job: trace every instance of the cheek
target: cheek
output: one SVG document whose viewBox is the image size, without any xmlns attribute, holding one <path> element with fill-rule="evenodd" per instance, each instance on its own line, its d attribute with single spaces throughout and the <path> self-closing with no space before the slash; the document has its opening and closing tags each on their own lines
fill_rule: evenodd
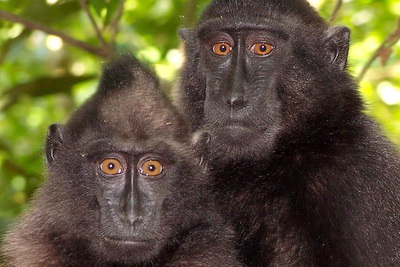
<svg viewBox="0 0 400 267">
<path fill-rule="evenodd" d="M 204 72 L 208 77 L 213 78 L 217 76 L 217 77 L 222 75 L 222 76 L 228 71 L 231 64 L 230 58 L 229 54 L 228 56 L 219 56 L 213 55 L 209 53 L 203 53 L 201 56 L 200 61 L 200 65 L 204 71 Z"/>
<path fill-rule="evenodd" d="M 120 197 L 121 193 L 105 191 L 99 191 L 99 193 L 97 196 L 98 202 L 99 204 L 100 222 L 104 224 L 114 224 L 115 222 L 119 222 L 120 218 Z"/>
<path fill-rule="evenodd" d="M 143 214 L 143 217 L 152 216 L 156 215 L 157 219 L 162 213 L 162 209 L 165 201 L 171 194 L 172 189 L 170 184 L 162 180 L 164 179 L 168 179 L 168 177 L 165 177 L 159 180 L 149 181 L 144 181 L 139 184 L 139 191 L 138 192 Z"/>
<path fill-rule="evenodd" d="M 144 208 L 146 208 L 146 207 L 150 210 L 157 212 L 161 209 L 162 204 L 169 193 L 170 191 L 170 187 L 168 183 L 164 183 L 160 180 L 158 181 L 144 182 L 140 185 L 140 189 L 139 196 L 140 194 L 142 200 L 147 203 Z"/>
<path fill-rule="evenodd" d="M 225 92 L 231 84 L 230 81 L 229 76 L 229 66 L 225 67 L 221 65 L 220 66 L 208 67 L 206 73 L 205 71 L 206 83 L 206 101 L 209 100 L 215 101 L 221 97 L 222 97 Z"/>
<path fill-rule="evenodd" d="M 283 71 L 280 71 L 279 68 L 278 63 L 272 61 L 268 62 L 263 62 L 255 61 L 252 66 L 248 66 L 244 79 L 246 80 L 247 86 L 249 89 L 249 93 L 254 94 L 254 97 L 258 96 L 276 94 L 278 77 L 285 76 Z"/>
</svg>

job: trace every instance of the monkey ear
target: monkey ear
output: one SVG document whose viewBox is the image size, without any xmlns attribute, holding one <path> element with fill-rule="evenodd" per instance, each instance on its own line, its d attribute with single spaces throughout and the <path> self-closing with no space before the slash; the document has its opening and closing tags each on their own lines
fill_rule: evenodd
<svg viewBox="0 0 400 267">
<path fill-rule="evenodd" d="M 47 137 L 45 145 L 45 150 L 46 166 L 49 167 L 56 161 L 58 157 L 58 153 L 62 146 L 63 140 L 63 129 L 61 125 L 57 124 L 51 124 L 48 129 Z"/>
<path fill-rule="evenodd" d="M 349 47 L 350 32 L 349 28 L 343 26 L 334 27 L 329 29 L 327 38 L 325 42 L 325 51 L 327 60 L 332 64 L 336 66 L 341 70 L 344 70 L 346 66 Z"/>
<path fill-rule="evenodd" d="M 192 40 L 194 35 L 194 31 L 190 29 L 186 28 L 183 28 L 179 30 L 179 37 L 184 41 L 188 41 Z"/>
<path fill-rule="evenodd" d="M 192 137 L 192 144 L 196 152 L 200 159 L 199 161 L 199 165 L 206 165 L 206 159 L 208 158 L 209 150 L 209 146 L 211 139 L 211 135 L 207 132 L 203 131 L 199 131 L 195 133 L 194 133 Z"/>
</svg>

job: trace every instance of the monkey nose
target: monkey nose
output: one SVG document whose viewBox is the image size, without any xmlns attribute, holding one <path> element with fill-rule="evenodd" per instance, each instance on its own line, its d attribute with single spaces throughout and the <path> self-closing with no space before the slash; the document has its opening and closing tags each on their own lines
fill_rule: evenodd
<svg viewBox="0 0 400 267">
<path fill-rule="evenodd" d="M 143 221 L 143 217 L 141 216 L 127 216 L 126 218 L 128 223 L 132 226 L 134 226 L 136 224 L 141 224 Z"/>
<path fill-rule="evenodd" d="M 125 222 L 131 226 L 137 225 L 142 223 L 143 221 L 143 217 L 141 213 L 136 209 L 135 208 L 131 208 L 127 210 L 126 209 L 123 215 Z"/>
<path fill-rule="evenodd" d="M 230 107 L 231 109 L 235 110 L 239 110 L 245 107 L 245 103 L 244 99 L 242 95 L 232 95 L 232 96 L 227 98 L 226 101 L 226 102 Z"/>
<path fill-rule="evenodd" d="M 122 208 L 122 215 L 127 223 L 129 223 L 131 226 L 135 224 L 140 224 L 143 220 L 143 216 L 141 203 L 140 201 L 135 194 L 129 194 L 129 198 L 127 199 L 126 200 Z"/>
</svg>

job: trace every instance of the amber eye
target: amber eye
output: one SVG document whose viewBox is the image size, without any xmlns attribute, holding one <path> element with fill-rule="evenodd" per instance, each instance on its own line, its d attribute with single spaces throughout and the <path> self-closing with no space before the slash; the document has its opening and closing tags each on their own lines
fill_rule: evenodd
<svg viewBox="0 0 400 267">
<path fill-rule="evenodd" d="M 257 43 L 252 46 L 251 50 L 254 54 L 263 56 L 267 55 L 271 53 L 274 47 L 271 45 L 267 43 Z"/>
<path fill-rule="evenodd" d="M 100 167 L 101 171 L 106 174 L 111 175 L 121 174 L 124 171 L 122 165 L 119 160 L 111 158 L 106 158 L 108 159 L 105 159 L 101 162 Z"/>
<path fill-rule="evenodd" d="M 222 42 L 220 43 L 214 44 L 212 49 L 213 53 L 217 54 L 218 55 L 223 56 L 227 55 L 231 52 L 232 48 L 228 43 Z"/>
<path fill-rule="evenodd" d="M 160 162 L 156 160 L 149 160 L 145 162 L 139 168 L 140 173 L 144 175 L 151 176 L 156 176 L 160 174 L 163 170 L 163 168 Z"/>
</svg>

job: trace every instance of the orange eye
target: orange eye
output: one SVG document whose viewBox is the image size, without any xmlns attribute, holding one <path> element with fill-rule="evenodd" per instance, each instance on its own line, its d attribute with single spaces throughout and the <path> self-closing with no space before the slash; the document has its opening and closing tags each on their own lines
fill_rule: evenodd
<svg viewBox="0 0 400 267">
<path fill-rule="evenodd" d="M 213 53 L 214 53 L 218 55 L 223 56 L 227 55 L 232 51 L 232 47 L 227 43 L 223 42 L 215 44 L 214 44 L 212 49 Z"/>
<path fill-rule="evenodd" d="M 163 170 L 163 168 L 160 162 L 156 160 L 149 160 L 145 162 L 144 162 L 142 166 L 140 167 L 139 168 L 140 173 L 147 176 L 156 176 L 160 174 Z"/>
<path fill-rule="evenodd" d="M 108 159 L 105 159 L 101 162 L 100 167 L 101 171 L 106 174 L 111 175 L 121 174 L 124 171 L 122 165 L 119 160 L 111 158 L 106 158 Z"/>
<path fill-rule="evenodd" d="M 251 48 L 251 50 L 254 54 L 263 56 L 267 55 L 271 53 L 274 47 L 271 45 L 267 43 L 255 43 Z"/>
</svg>

